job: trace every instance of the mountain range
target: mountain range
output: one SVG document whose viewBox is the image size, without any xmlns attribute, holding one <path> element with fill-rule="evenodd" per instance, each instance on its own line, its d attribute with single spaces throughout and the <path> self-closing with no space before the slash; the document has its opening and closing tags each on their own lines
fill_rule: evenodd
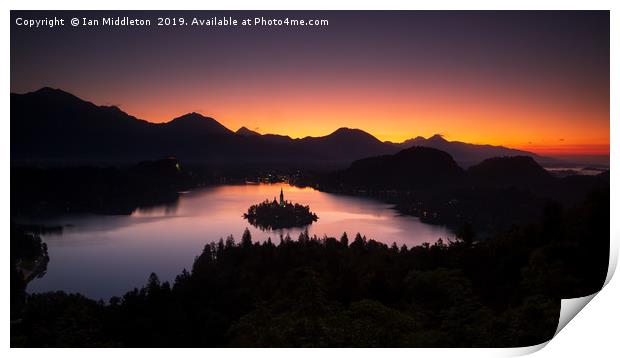
<svg viewBox="0 0 620 358">
<path fill-rule="evenodd" d="M 468 167 L 481 162 L 486 159 L 497 157 L 527 156 L 532 158 L 542 164 L 553 164 L 558 162 L 555 159 L 541 156 L 531 152 L 501 146 L 472 144 L 459 141 L 448 141 L 441 134 L 436 134 L 428 138 L 419 136 L 415 138 L 406 140 L 401 143 L 394 144 L 403 149 L 415 146 L 423 146 L 438 149 L 448 153 L 463 167 Z"/>
<path fill-rule="evenodd" d="M 467 167 L 492 157 L 505 156 L 530 156 L 540 163 L 552 160 L 532 153 L 499 146 L 478 145 L 446 140 L 438 134 L 429 138 L 418 137 L 399 143 L 383 142 L 370 134 L 359 129 L 341 128 L 326 136 L 295 139 L 288 136 L 269 134 L 261 134 L 244 127 L 234 132 L 212 118 L 196 113 L 189 113 L 165 123 L 153 123 L 133 117 L 114 106 L 99 106 L 61 90 L 46 87 L 36 91 L 23 94 L 11 94 L 11 162 L 68 164 L 102 162 L 109 163 L 125 163 L 176 156 L 186 163 L 229 165 L 283 165 L 332 168 L 345 167 L 357 159 L 397 153 L 403 149 L 420 146 L 438 149 L 451 155 L 460 166 Z"/>
</svg>

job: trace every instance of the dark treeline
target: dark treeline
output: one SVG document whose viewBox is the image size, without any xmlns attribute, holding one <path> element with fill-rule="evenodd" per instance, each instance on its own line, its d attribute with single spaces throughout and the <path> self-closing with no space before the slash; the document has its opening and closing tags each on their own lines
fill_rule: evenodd
<svg viewBox="0 0 620 358">
<path fill-rule="evenodd" d="M 11 263 L 10 280 L 11 287 L 10 291 L 11 311 L 11 319 L 18 318 L 23 310 L 26 297 L 25 289 L 28 282 L 37 277 L 45 274 L 49 260 L 47 250 L 47 246 L 41 239 L 38 233 L 42 232 L 42 228 L 21 226 L 11 223 L 10 232 L 10 259 Z"/>
<path fill-rule="evenodd" d="M 478 241 L 475 227 L 464 225 L 457 241 L 411 247 L 389 246 L 363 237 L 317 238 L 302 234 L 296 241 L 286 237 L 276 242 L 254 243 L 247 230 L 238 244 L 231 238 L 207 245 L 196 259 L 190 272 L 184 270 L 172 283 L 162 282 L 153 273 L 144 288 L 133 290 L 105 304 L 81 296 L 61 292 L 27 295 L 24 306 L 11 328 L 11 346 L 77 346 L 290 347 L 316 346 L 325 347 L 420 347 L 520 346 L 537 344 L 551 338 L 557 327 L 561 298 L 588 295 L 600 289 L 607 271 L 609 248 L 609 190 L 604 188 L 592 191 L 581 204 L 570 207 L 553 202 L 547 203 L 536 221 L 527 225 L 514 226 L 489 240 Z"/>
<path fill-rule="evenodd" d="M 176 158 L 168 158 L 155 161 L 142 162 L 129 167 L 94 167 L 90 166 L 45 168 L 33 167 L 11 167 L 11 216 L 33 216 L 65 213 L 129 214 L 137 208 L 174 203 L 178 198 L 178 192 L 201 184 L 200 180 L 190 172 L 182 170 Z"/>
</svg>

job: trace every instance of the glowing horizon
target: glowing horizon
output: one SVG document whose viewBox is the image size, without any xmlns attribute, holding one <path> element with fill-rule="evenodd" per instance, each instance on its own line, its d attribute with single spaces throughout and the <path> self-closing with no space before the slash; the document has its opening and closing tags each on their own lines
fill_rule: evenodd
<svg viewBox="0 0 620 358">
<path fill-rule="evenodd" d="M 233 131 L 243 126 L 258 132 L 285 135 L 295 138 L 326 135 L 341 127 L 359 128 L 384 141 L 400 142 L 418 136 L 428 137 L 440 133 L 447 139 L 476 144 L 500 145 L 544 155 L 609 155 L 610 132 L 609 61 L 609 12 L 452 12 L 430 11 L 396 12 L 320 12 L 313 15 L 330 18 L 330 27 L 318 29 L 243 30 L 239 29 L 183 30 L 164 28 L 155 31 L 82 29 L 78 31 L 70 27 L 34 32 L 21 28 L 11 28 L 11 92 L 24 93 L 46 86 L 63 89 L 98 105 L 116 105 L 129 114 L 156 123 L 165 122 L 189 112 L 197 112 L 213 118 Z"/>
<path fill-rule="evenodd" d="M 243 126 L 261 134 L 273 134 L 287 136 L 296 139 L 307 137 L 315 137 L 326 136 L 343 127 L 359 129 L 365 131 L 380 140 L 398 143 L 420 136 L 427 138 L 437 134 L 449 141 L 459 141 L 472 144 L 503 146 L 527 151 L 542 155 L 556 156 L 575 155 L 609 155 L 609 127 L 598 128 L 598 131 L 587 128 L 580 128 L 579 135 L 590 134 L 591 141 L 576 141 L 569 135 L 546 138 L 541 130 L 557 130 L 553 126 L 554 121 L 531 120 L 535 125 L 539 125 L 537 135 L 540 140 L 528 140 L 529 130 L 523 131 L 526 139 L 519 141 L 517 136 L 520 132 L 513 127 L 522 125 L 519 121 L 496 123 L 502 135 L 482 135 L 478 133 L 470 134 L 479 131 L 477 126 L 472 126 L 473 119 L 459 119 L 441 121 L 431 120 L 430 123 L 451 123 L 456 130 L 449 131 L 412 120 L 413 131 L 402 131 L 396 134 L 386 131 L 388 119 L 377 121 L 373 118 L 360 116 L 353 120 L 339 122 L 327 114 L 318 120 L 325 126 L 317 126 L 317 117 L 305 118 L 301 116 L 296 116 L 297 122 L 292 122 L 285 119 L 276 125 L 266 126 L 261 126 L 260 123 L 269 123 L 269 119 L 261 119 L 257 116 L 244 122 L 233 118 L 227 121 L 230 116 L 202 112 L 198 107 L 190 107 L 185 111 L 170 109 L 166 115 L 153 115 L 154 112 L 147 110 L 141 112 L 138 108 L 131 110 L 120 104 L 110 101 L 101 102 L 80 96 L 77 92 L 67 91 L 80 98 L 98 105 L 115 105 L 128 114 L 142 120 L 154 123 L 165 123 L 189 113 L 194 112 L 198 113 L 205 117 L 211 117 L 230 130 L 236 131 Z M 297 125 L 287 126 L 287 124 L 300 122 L 313 123 L 313 127 L 305 127 Z M 368 127 L 359 126 L 360 123 L 366 123 Z M 597 137 L 597 133 L 603 133 L 603 136 Z M 245 119 L 251 116 L 240 116 Z M 147 116 L 154 116 L 155 120 Z M 401 118 L 392 119 L 397 121 Z M 509 126 L 513 128 L 505 129 Z"/>
</svg>

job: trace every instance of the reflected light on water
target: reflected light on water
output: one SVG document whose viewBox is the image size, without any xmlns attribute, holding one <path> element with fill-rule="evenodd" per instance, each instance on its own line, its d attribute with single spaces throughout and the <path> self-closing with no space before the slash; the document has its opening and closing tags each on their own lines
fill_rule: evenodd
<svg viewBox="0 0 620 358">
<path fill-rule="evenodd" d="M 273 231 L 263 231 L 250 225 L 242 216 L 249 206 L 267 199 L 272 200 L 283 189 L 286 200 L 310 206 L 311 210 L 319 216 L 319 220 L 307 227 L 309 235 L 339 237 L 346 231 L 351 238 L 358 232 L 367 237 L 391 245 L 394 241 L 399 245 L 405 244 L 410 247 L 426 242 L 432 243 L 441 238 L 445 240 L 454 236 L 446 228 L 422 223 L 415 217 L 400 215 L 389 205 L 373 199 L 323 193 L 310 188 L 299 188 L 283 184 L 255 184 L 249 185 L 226 185 L 202 189 L 182 194 L 175 205 L 138 209 L 130 216 L 85 215 L 61 217 L 44 223 L 50 225 L 64 225 L 62 235 L 46 235 L 43 239 L 47 242 L 50 258 L 47 274 L 42 278 L 29 283 L 28 292 L 59 290 L 83 293 L 90 297 L 107 299 L 143 285 L 151 272 L 157 273 L 161 280 L 173 281 L 183 268 L 191 269 L 195 257 L 200 254 L 205 244 L 232 234 L 238 242 L 244 229 L 249 227 L 254 241 L 264 241 L 270 238 L 276 243 L 288 233 L 295 240 L 305 228 L 298 228 Z"/>
</svg>

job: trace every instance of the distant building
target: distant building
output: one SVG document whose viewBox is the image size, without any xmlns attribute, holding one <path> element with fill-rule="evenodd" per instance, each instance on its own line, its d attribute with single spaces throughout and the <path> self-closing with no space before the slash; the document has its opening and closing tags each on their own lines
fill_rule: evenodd
<svg viewBox="0 0 620 358">
<path fill-rule="evenodd" d="M 285 205 L 283 191 L 281 187 L 280 197 L 280 201 L 279 202 L 280 206 L 284 206 Z"/>
</svg>

